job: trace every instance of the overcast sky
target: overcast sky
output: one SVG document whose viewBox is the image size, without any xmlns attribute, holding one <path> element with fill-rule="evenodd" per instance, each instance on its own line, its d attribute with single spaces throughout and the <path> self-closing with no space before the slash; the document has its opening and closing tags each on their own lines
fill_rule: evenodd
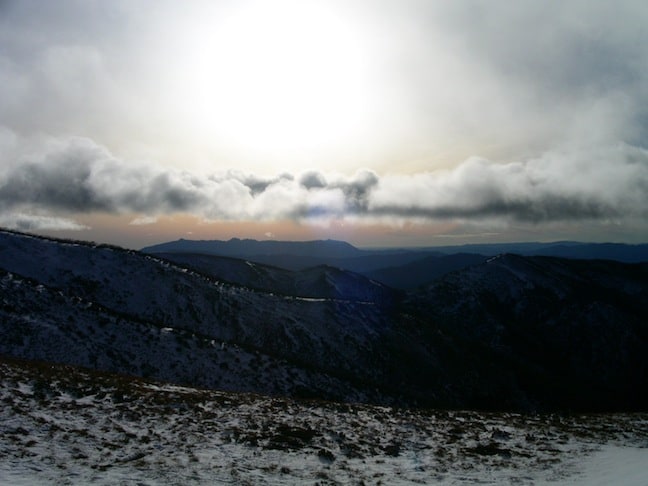
<svg viewBox="0 0 648 486">
<path fill-rule="evenodd" d="M 163 1 L 0 0 L 0 226 L 138 247 L 169 239 L 242 237 L 288 239 L 339 238 L 363 246 L 402 246 L 526 240 L 648 241 L 648 1 L 564 1 L 268 0 Z"/>
</svg>

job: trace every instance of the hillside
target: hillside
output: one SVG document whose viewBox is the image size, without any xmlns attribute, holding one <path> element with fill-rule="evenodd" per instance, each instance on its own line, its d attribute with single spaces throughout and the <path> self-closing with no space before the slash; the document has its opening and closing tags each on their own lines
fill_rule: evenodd
<svg viewBox="0 0 648 486">
<path fill-rule="evenodd" d="M 540 393 L 555 406 L 585 409 L 596 403 L 611 407 L 620 402 L 636 407 L 644 407 L 648 400 L 648 361 L 645 356 L 648 343 L 648 309 L 644 304 L 648 299 L 648 264 L 633 265 L 607 261 L 558 259 L 547 257 L 523 257 L 515 255 L 501 255 L 486 262 L 452 274 L 410 295 L 407 305 L 426 317 L 428 332 L 437 333 L 441 330 L 458 334 L 490 356 L 489 361 L 500 361 L 509 373 L 513 372 L 519 389 Z"/>
<path fill-rule="evenodd" d="M 371 395 L 382 373 L 374 366 L 373 343 L 382 339 L 390 324 L 376 305 L 323 299 L 306 299 L 258 292 L 226 284 L 143 254 L 106 246 L 64 242 L 5 232 L 0 236 L 0 266 L 4 267 L 1 332 L 6 338 L 0 342 L 0 352 L 20 357 L 49 359 L 87 366 L 90 359 L 100 369 L 147 375 L 155 378 L 202 386 L 216 386 L 226 382 L 226 389 L 294 394 L 304 393 L 351 400 L 367 399 L 364 389 Z"/>
<path fill-rule="evenodd" d="M 261 291 L 303 297 L 370 302 L 382 305 L 390 305 L 397 297 L 397 293 L 383 284 L 369 279 L 359 274 L 325 265 L 321 265 L 297 271 L 293 271 L 236 258 L 179 252 L 173 253 L 156 253 L 156 256 L 187 267 L 217 279 Z"/>
<path fill-rule="evenodd" d="M 392 291 L 359 276 L 326 267 L 290 274 L 280 270 L 230 261 L 224 267 L 231 275 L 226 280 L 202 268 L 111 246 L 49 239 L 0 230 L 0 355 L 43 360 L 215 389 L 413 406 L 509 410 L 647 410 L 648 398 L 645 387 L 648 365 L 647 311 L 648 279 L 646 265 L 506 255 L 441 276 L 433 283 L 385 305 Z M 317 298 L 299 295 L 303 289 L 317 292 Z M 293 294 L 286 282 L 297 287 Z"/>
<path fill-rule="evenodd" d="M 64 366 L 0 358 L 0 483 L 5 484 L 303 484 L 393 483 L 476 484 L 535 484 L 547 482 L 568 482 L 572 484 L 643 484 L 648 450 L 644 447 L 648 421 L 646 415 L 529 415 L 411 410 L 317 401 L 303 401 L 189 388 L 128 378 Z"/>
</svg>

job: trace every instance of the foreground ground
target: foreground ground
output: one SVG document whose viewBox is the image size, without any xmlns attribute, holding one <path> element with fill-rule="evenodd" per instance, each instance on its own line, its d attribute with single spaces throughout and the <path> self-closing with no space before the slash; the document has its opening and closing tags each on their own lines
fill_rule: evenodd
<svg viewBox="0 0 648 486">
<path fill-rule="evenodd" d="M 81 371 L 68 367 L 0 360 L 0 484 L 292 484 L 510 484 L 648 484 L 648 415 L 528 415 L 458 411 L 417 411 L 323 402 L 303 402 L 245 394 L 222 393 L 158 384 Z"/>
</svg>

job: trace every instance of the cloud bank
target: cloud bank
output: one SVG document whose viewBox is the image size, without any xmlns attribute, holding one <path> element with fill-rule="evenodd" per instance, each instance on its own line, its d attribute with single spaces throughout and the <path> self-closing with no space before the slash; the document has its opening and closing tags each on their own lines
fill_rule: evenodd
<svg viewBox="0 0 648 486">
<path fill-rule="evenodd" d="M 71 219 L 59 217 L 9 212 L 0 214 L 0 226 L 15 230 L 26 231 L 56 230 L 79 231 L 89 229 L 89 227 L 78 223 Z"/>
<path fill-rule="evenodd" d="M 148 164 L 126 161 L 112 155 L 110 151 L 87 138 L 22 138 L 5 129 L 0 136 L 0 205 L 3 209 L 0 225 L 14 218 L 13 227 L 28 228 L 39 223 L 74 228 L 73 216 L 86 213 L 140 214 L 131 224 L 152 224 L 157 216 L 181 213 L 193 214 L 209 220 L 270 221 L 291 219 L 306 223 L 334 219 L 399 225 L 406 221 L 454 221 L 473 222 L 492 221 L 501 224 L 539 224 L 556 222 L 613 221 L 621 224 L 648 218 L 648 151 L 628 144 L 548 152 L 537 158 L 517 162 L 499 163 L 476 157 L 470 158 L 453 169 L 404 175 L 378 174 L 370 170 L 361 170 L 350 176 L 312 171 L 266 177 L 233 170 L 205 175 Z"/>
</svg>

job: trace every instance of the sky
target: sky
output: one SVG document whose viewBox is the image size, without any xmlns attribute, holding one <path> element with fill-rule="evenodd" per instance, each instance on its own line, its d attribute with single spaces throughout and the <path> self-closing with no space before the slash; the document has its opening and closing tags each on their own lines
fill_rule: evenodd
<svg viewBox="0 0 648 486">
<path fill-rule="evenodd" d="M 574 240 L 587 241 L 648 242 L 648 13 L 648 2 L 581 0 L 266 0 L 109 0 L 0 0 L 0 226 L 42 234 L 112 243 L 132 248 L 174 239 L 342 239 L 362 247 L 425 246 L 489 242 Z"/>
</svg>

